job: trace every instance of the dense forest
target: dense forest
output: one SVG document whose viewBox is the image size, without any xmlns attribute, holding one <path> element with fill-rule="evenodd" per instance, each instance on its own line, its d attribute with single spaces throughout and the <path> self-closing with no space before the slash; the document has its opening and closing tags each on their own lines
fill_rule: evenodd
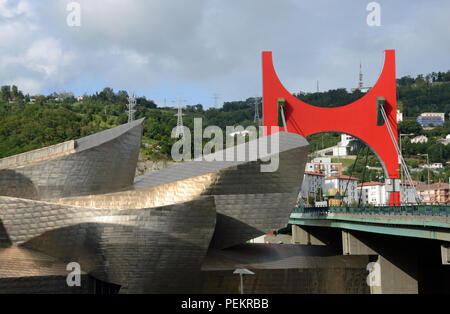
<svg viewBox="0 0 450 314">
<path fill-rule="evenodd" d="M 414 119 L 423 112 L 445 112 L 447 117 L 450 112 L 450 70 L 446 72 L 431 73 L 425 76 L 419 75 L 415 78 L 407 76 L 397 79 L 397 89 L 398 107 L 404 114 L 406 118 Z M 311 93 L 304 93 L 294 94 L 297 98 L 310 104 L 322 107 L 337 107 L 349 104 L 360 98 L 364 95 L 361 91 L 357 90 L 350 93 L 346 89 L 342 88 L 341 89 L 331 90 L 325 92 Z"/>
<path fill-rule="evenodd" d="M 86 136 L 127 122 L 126 105 L 128 101 L 128 94 L 124 91 L 115 92 L 110 88 L 106 88 L 101 92 L 90 96 L 85 95 L 80 103 L 71 93 L 56 94 L 35 97 L 25 96 L 15 87 L 3 86 L 0 95 L 0 158 Z M 171 131 L 177 125 L 176 108 L 158 108 L 154 102 L 141 96 L 137 101 L 135 119 L 145 118 L 142 153 L 152 160 L 162 160 L 170 158 L 171 147 L 175 140 L 171 138 Z M 241 125 L 245 127 L 254 124 L 254 97 L 246 101 L 227 103 L 221 109 L 211 108 L 205 111 L 202 105 L 186 106 L 183 119 L 184 125 L 193 130 L 194 118 L 203 118 L 203 129 L 210 125 L 216 125 L 225 130 L 226 126 Z"/>
<path fill-rule="evenodd" d="M 110 88 L 106 88 L 92 95 L 84 95 L 81 101 L 77 100 L 72 93 L 54 93 L 46 96 L 40 95 L 36 96 L 24 95 L 17 86 L 2 86 L 0 90 L 0 158 L 78 138 L 128 122 L 126 107 L 129 94 L 125 91 L 115 91 Z M 418 155 L 428 153 L 430 162 L 440 162 L 444 164 L 450 159 L 450 145 L 443 145 L 435 142 L 450 133 L 450 125 L 448 119 L 444 126 L 425 131 L 415 120 L 421 112 L 445 112 L 447 117 L 450 111 L 450 71 L 417 76 L 415 79 L 408 76 L 397 79 L 398 106 L 404 113 L 405 121 L 399 124 L 399 132 L 407 134 L 423 134 L 429 137 L 428 143 L 420 144 L 410 144 L 411 136 L 402 138 L 403 151 L 408 163 L 413 167 L 425 162 Z M 135 119 L 145 118 L 142 154 L 152 160 L 169 159 L 172 145 L 175 141 L 170 135 L 177 122 L 175 107 L 158 107 L 153 101 L 143 97 L 138 97 Z M 259 102 L 261 112 L 261 99 L 249 98 L 243 101 L 225 102 L 222 108 L 210 108 L 205 110 L 201 104 L 189 105 L 184 108 L 183 124 L 193 130 L 193 118 L 203 118 L 203 128 L 209 125 L 216 125 L 225 130 L 226 126 L 241 125 L 245 127 L 257 124 L 253 121 L 254 117 L 255 100 Z M 324 92 L 295 94 L 297 98 L 313 105 L 326 107 L 343 106 L 364 96 L 359 90 L 349 92 L 343 88 Z M 340 139 L 340 134 L 333 132 L 308 136 L 312 151 L 335 145 Z M 366 160 L 361 156 L 354 168 L 354 175 L 361 178 Z M 380 165 L 375 157 L 370 151 L 367 165 L 375 166 Z M 378 174 L 370 170 L 367 175 L 372 179 L 377 179 Z M 449 175 L 448 165 L 442 176 Z M 423 174 L 414 174 L 415 179 L 420 179 Z M 359 154 L 366 156 L 363 147 Z"/>
</svg>

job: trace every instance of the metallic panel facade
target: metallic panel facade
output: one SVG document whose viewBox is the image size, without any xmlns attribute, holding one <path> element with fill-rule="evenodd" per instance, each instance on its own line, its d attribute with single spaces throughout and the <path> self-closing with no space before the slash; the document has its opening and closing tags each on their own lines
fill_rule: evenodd
<svg viewBox="0 0 450 314">
<path fill-rule="evenodd" d="M 75 141 L 75 151 L 63 156 L 35 162 L 29 161 L 27 165 L 0 169 L 0 195 L 40 200 L 63 197 L 108 193 L 132 185 L 139 153 L 143 127 L 143 119 L 95 134 Z"/>
<path fill-rule="evenodd" d="M 42 252 L 56 258 L 65 263 L 76 262 L 80 264 L 81 270 L 101 280 L 119 285 L 123 293 L 179 293 L 191 291 L 192 282 L 198 274 L 209 245 L 215 225 L 214 197 L 202 197 L 194 201 L 164 207 L 120 210 L 85 208 L 36 201 L 5 197 L 0 197 L 0 218 L 11 245 L 16 245 Z"/>
<path fill-rule="evenodd" d="M 274 172 L 261 172 L 261 160 L 253 161 L 246 160 L 240 161 L 193 161 L 176 164 L 164 169 L 136 178 L 132 190 L 102 195 L 97 195 L 51 200 L 54 202 L 85 207 L 108 208 L 123 208 L 140 199 L 146 203 L 139 206 L 161 206 L 174 203 L 188 201 L 202 195 L 213 195 L 217 212 L 217 224 L 211 246 L 217 248 L 224 248 L 243 243 L 258 236 L 277 230 L 286 226 L 300 190 L 309 146 L 305 139 L 298 135 L 282 132 L 279 136 L 280 149 L 278 170 Z M 253 147 L 250 143 L 242 144 L 247 152 L 262 144 L 260 139 L 257 146 Z M 230 149 L 215 154 L 226 155 Z M 136 195 L 150 195 L 143 198 Z"/>
<path fill-rule="evenodd" d="M 301 186 L 309 145 L 302 136 L 282 132 L 212 154 L 216 161 L 197 160 L 178 164 L 137 178 L 133 182 L 144 121 L 140 120 L 75 141 L 72 149 L 46 155 L 47 149 L 19 158 L 22 163 L 15 168 L 12 160 L 8 161 L 9 167 L 0 171 L 0 247 L 38 252 L 54 259 L 55 274 L 44 268 L 32 269 L 26 266 L 12 276 L 0 272 L 0 287 L 7 279 L 29 277 L 32 283 L 41 283 L 36 278 L 61 279 L 61 266 L 73 262 L 80 264 L 83 273 L 103 282 L 120 286 L 120 293 L 194 293 L 202 290 L 201 267 L 209 248 L 221 249 L 241 244 L 250 239 L 286 226 Z M 259 159 L 249 159 L 250 154 L 258 151 L 264 140 L 270 140 L 279 138 L 279 152 L 260 152 Z M 278 160 L 279 166 L 275 172 L 261 172 L 265 156 Z M 16 253 L 17 262 L 26 264 L 25 259 L 31 260 L 33 266 L 41 263 L 36 254 L 26 258 L 22 253 Z M 0 268 L 11 262 L 0 249 Z M 236 153 L 234 161 L 219 161 L 231 153 Z M 52 290 L 47 286 L 44 291 Z"/>
</svg>

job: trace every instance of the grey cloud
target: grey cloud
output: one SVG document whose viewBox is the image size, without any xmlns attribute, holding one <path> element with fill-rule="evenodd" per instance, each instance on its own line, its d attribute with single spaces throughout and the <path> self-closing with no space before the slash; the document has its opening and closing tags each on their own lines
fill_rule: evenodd
<svg viewBox="0 0 450 314">
<path fill-rule="evenodd" d="M 384 49 L 397 48 L 398 75 L 447 69 L 450 44 L 447 18 L 450 12 L 450 3 L 442 1 L 431 1 L 412 4 L 408 1 L 379 1 L 382 9 L 382 27 L 370 28 L 366 23 L 368 1 L 345 1 L 215 0 L 126 1 L 78 0 L 82 8 L 82 25 L 79 29 L 66 26 L 66 1 L 51 0 L 42 2 L 22 0 L 8 2 L 0 22 L 0 83 L 15 81 L 27 81 L 34 91 L 51 87 L 69 90 L 81 81 L 100 81 L 119 88 L 148 90 L 148 86 L 161 86 L 167 90 L 169 85 L 192 87 L 221 92 L 223 100 L 242 99 L 261 92 L 261 50 L 273 50 L 276 70 L 289 91 L 314 91 L 318 79 L 322 90 L 343 87 L 350 88 L 357 85 L 360 58 L 363 63 L 367 85 L 374 84 L 381 69 Z M 30 57 L 30 47 L 41 47 L 34 57 Z"/>
</svg>

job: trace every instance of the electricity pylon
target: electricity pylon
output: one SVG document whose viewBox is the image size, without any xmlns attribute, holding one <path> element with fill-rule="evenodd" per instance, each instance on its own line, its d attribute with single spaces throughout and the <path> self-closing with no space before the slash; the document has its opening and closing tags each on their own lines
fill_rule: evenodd
<svg viewBox="0 0 450 314">
<path fill-rule="evenodd" d="M 184 114 L 182 112 L 182 104 L 184 101 L 183 99 L 179 98 L 178 101 L 178 111 L 176 115 L 174 116 L 177 116 L 177 124 L 176 133 L 176 137 L 178 137 L 182 135 L 184 138 L 184 133 L 183 118 L 182 118 Z"/>
<path fill-rule="evenodd" d="M 129 103 L 127 104 L 128 112 L 128 123 L 134 121 L 134 116 L 133 116 L 136 111 L 135 109 L 136 105 L 136 101 L 134 93 L 133 92 L 132 96 L 128 97 L 128 101 Z"/>
</svg>

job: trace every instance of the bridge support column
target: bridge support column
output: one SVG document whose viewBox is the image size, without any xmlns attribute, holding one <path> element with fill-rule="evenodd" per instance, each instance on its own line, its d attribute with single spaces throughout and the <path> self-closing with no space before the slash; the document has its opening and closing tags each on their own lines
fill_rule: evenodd
<svg viewBox="0 0 450 314">
<path fill-rule="evenodd" d="M 386 179 L 386 183 L 385 188 L 386 186 L 386 192 L 388 192 L 389 200 L 389 206 L 398 206 L 400 205 L 402 200 L 400 198 L 400 179 L 396 178 L 391 178 L 393 179 Z"/>
<path fill-rule="evenodd" d="M 441 249 L 442 263 L 444 265 L 450 265 L 450 243 L 446 243 L 446 244 L 441 245 Z"/>
<path fill-rule="evenodd" d="M 311 233 L 308 229 L 310 228 L 306 227 L 301 227 L 296 225 L 292 225 L 292 244 L 311 245 L 319 245 L 323 246 L 327 244 L 325 243 L 313 235 Z"/>
<path fill-rule="evenodd" d="M 353 231 L 342 231 L 343 255 L 369 255 L 371 262 L 368 266 L 368 270 L 373 269 L 370 274 L 371 278 L 370 287 L 371 293 L 376 294 L 416 294 L 419 292 L 418 279 L 418 264 L 417 255 L 413 253 L 413 248 L 406 246 L 399 241 L 382 237 L 376 235 Z"/>
<path fill-rule="evenodd" d="M 339 230 L 335 229 L 319 227 L 301 226 L 295 225 L 291 225 L 292 231 L 292 244 L 311 245 L 327 246 L 331 246 L 336 248 L 340 250 L 342 246 L 340 237 Z"/>
</svg>

